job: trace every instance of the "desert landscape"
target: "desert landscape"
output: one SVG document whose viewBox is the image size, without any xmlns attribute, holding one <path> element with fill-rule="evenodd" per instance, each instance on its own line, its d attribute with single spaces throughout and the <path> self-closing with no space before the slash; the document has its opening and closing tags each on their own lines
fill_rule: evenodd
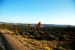
<svg viewBox="0 0 75 50">
<path fill-rule="evenodd" d="M 75 0 L 0 0 L 0 50 L 75 50 Z"/>
<path fill-rule="evenodd" d="M 39 23 L 37 24 L 8 24 L 4 23 L 6 24 L 0 24 L 0 31 L 2 36 L 6 39 L 12 49 L 13 46 L 13 50 L 18 50 L 16 49 L 21 50 L 73 50 L 74 48 L 75 34 L 75 30 L 74 32 L 75 28 L 74 26 L 67 26 L 69 25 L 63 26 L 65 25 L 59 26 L 59 27 L 55 25 L 53 26 L 49 25 L 51 26 L 48 26 L 44 24 Z M 42 26 L 44 27 L 41 27 Z"/>
</svg>

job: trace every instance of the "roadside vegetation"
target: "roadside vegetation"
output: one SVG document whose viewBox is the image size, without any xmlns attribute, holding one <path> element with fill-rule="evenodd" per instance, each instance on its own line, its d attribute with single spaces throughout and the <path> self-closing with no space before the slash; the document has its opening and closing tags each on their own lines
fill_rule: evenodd
<svg viewBox="0 0 75 50">
<path fill-rule="evenodd" d="M 27 25 L 22 24 L 18 25 L 6 24 L 0 24 L 0 29 L 6 29 L 11 31 L 15 33 L 12 33 L 13 36 L 25 45 L 26 45 L 34 50 L 74 50 L 74 47 L 75 43 L 74 45 L 75 39 L 75 27 L 65 26 L 67 27 L 52 27 L 44 26 L 44 27 L 30 26 L 26 24 Z"/>
</svg>

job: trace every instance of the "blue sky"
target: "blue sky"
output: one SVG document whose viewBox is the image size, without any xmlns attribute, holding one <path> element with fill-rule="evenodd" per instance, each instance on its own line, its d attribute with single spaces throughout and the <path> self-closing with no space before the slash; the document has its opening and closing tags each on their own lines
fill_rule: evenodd
<svg viewBox="0 0 75 50">
<path fill-rule="evenodd" d="M 75 25 L 75 0 L 0 0 L 0 21 L 2 22 L 6 22 L 21 23 L 38 23 L 36 22 L 40 21 L 45 24 L 66 24 Z"/>
</svg>

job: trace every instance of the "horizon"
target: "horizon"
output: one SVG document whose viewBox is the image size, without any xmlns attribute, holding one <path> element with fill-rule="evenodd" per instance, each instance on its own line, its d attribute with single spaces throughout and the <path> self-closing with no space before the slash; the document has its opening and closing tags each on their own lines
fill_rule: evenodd
<svg viewBox="0 0 75 50">
<path fill-rule="evenodd" d="M 12 24 L 38 24 L 40 22 L 32 23 L 20 23 L 8 22 L 0 22 L 1 23 Z M 75 26 L 75 25 L 65 24 L 49 24 L 45 23 L 48 25 L 58 25 L 62 26 L 60 25 L 65 26 L 63 25 L 68 26 Z M 45 25 L 45 24 L 41 22 L 41 24 Z"/>
<path fill-rule="evenodd" d="M 74 15 L 75 11 L 75 0 L 0 0 L 0 8 L 1 6 L 0 11 L 0 22 L 16 23 L 38 23 L 40 20 L 42 24 L 56 24 L 63 25 L 61 24 L 68 25 L 75 25 L 74 20 L 75 22 L 75 13 Z"/>
</svg>

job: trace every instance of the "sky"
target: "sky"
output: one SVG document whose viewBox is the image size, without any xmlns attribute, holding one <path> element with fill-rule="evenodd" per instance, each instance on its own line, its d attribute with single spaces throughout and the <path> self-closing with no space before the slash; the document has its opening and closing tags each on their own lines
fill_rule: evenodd
<svg viewBox="0 0 75 50">
<path fill-rule="evenodd" d="M 64 24 L 75 25 L 75 0 L 0 0 L 0 22 L 4 22 L 15 23 L 36 23 L 40 21 L 42 22 L 40 23 L 47 24 Z"/>
</svg>

